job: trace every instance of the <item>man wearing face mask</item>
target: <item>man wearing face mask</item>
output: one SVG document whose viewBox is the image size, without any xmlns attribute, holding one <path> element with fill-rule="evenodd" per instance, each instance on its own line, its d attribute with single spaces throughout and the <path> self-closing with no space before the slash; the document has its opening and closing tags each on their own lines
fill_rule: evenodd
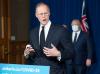
<svg viewBox="0 0 100 74">
<path fill-rule="evenodd" d="M 72 42 L 74 46 L 75 54 L 75 56 L 72 61 L 72 67 L 74 71 L 73 70 L 74 73 L 72 74 L 84 74 L 87 72 L 85 71 L 86 67 L 92 66 L 91 65 L 92 51 L 92 46 L 90 40 L 90 39 L 87 33 L 81 31 L 81 24 L 80 20 L 76 19 L 75 19 L 71 21 L 73 22 L 71 24 L 72 28 Z"/>
</svg>

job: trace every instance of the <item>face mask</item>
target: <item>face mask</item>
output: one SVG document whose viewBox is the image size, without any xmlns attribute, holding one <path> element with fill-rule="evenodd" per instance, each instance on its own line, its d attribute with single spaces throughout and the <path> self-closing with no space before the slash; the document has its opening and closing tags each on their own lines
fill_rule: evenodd
<svg viewBox="0 0 100 74">
<path fill-rule="evenodd" d="M 79 26 L 75 25 L 72 25 L 72 29 L 75 33 L 76 32 L 80 30 Z"/>
</svg>

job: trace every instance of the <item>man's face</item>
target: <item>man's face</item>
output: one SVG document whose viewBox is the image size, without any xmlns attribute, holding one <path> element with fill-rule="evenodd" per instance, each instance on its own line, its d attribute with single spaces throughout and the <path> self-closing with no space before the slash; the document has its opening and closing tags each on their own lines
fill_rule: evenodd
<svg viewBox="0 0 100 74">
<path fill-rule="evenodd" d="M 73 20 L 72 23 L 72 29 L 75 33 L 76 32 L 81 30 L 80 26 L 81 24 L 79 20 Z"/>
<path fill-rule="evenodd" d="M 46 25 L 48 23 L 50 14 L 49 8 L 45 5 L 40 5 L 42 6 L 37 7 L 36 12 L 36 16 L 41 24 Z"/>
<path fill-rule="evenodd" d="M 80 21 L 76 20 L 73 20 L 72 22 L 72 26 L 75 25 L 79 26 L 79 28 L 81 24 Z"/>
</svg>

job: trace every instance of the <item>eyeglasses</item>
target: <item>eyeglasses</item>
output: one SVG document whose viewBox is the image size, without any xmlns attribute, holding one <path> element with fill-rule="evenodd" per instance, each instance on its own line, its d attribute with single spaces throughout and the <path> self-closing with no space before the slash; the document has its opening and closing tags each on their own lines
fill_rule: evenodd
<svg viewBox="0 0 100 74">
<path fill-rule="evenodd" d="M 50 14 L 48 13 L 40 13 L 37 15 L 44 16 L 42 15 L 48 16 Z"/>
</svg>

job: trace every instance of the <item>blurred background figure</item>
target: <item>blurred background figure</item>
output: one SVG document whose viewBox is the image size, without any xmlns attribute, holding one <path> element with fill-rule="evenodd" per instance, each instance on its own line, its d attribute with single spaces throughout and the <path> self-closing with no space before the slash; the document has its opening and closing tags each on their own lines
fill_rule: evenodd
<svg viewBox="0 0 100 74">
<path fill-rule="evenodd" d="M 90 67 L 91 65 L 92 59 L 91 61 L 92 57 L 92 49 L 91 42 L 89 36 L 86 32 L 82 32 L 81 28 L 81 24 L 80 20 L 76 19 L 74 19 L 74 21 L 73 19 L 71 23 L 72 29 L 72 42 L 74 46 L 75 55 L 73 59 L 72 60 L 72 67 L 73 73 L 71 74 L 86 74 L 86 67 Z"/>
</svg>

